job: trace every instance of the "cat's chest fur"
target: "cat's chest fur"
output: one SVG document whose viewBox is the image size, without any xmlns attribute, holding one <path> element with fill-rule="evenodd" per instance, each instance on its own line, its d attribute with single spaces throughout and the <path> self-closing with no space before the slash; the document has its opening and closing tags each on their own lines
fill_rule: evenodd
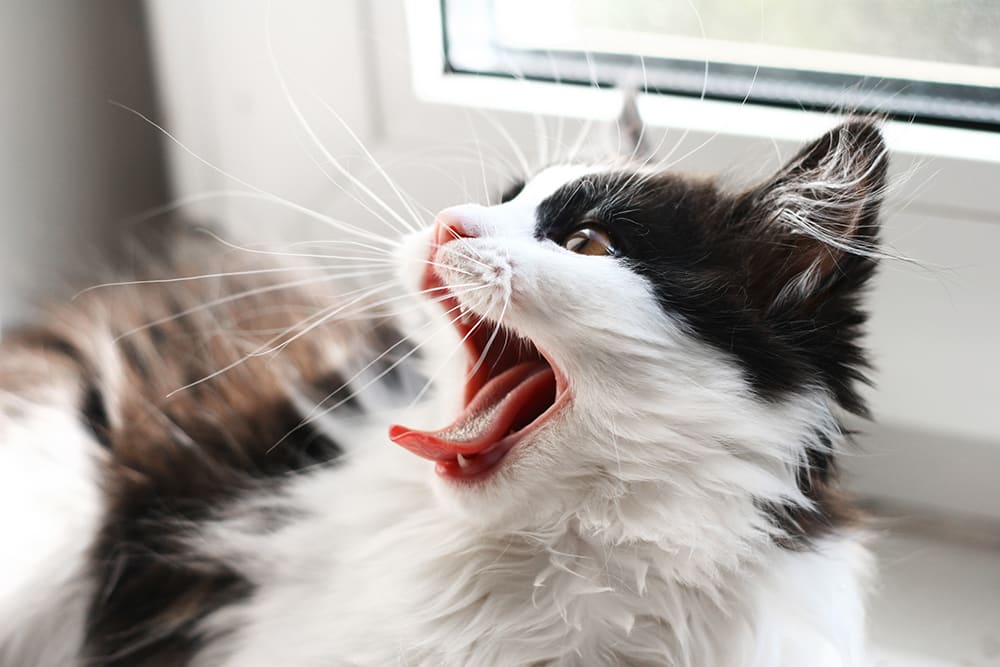
<svg viewBox="0 0 1000 667">
<path fill-rule="evenodd" d="M 483 530 L 464 523 L 435 503 L 424 469 L 392 451 L 363 452 L 339 470 L 322 473 L 300 484 L 290 495 L 302 515 L 272 533 L 261 533 L 253 517 L 266 502 L 209 529 L 201 542 L 213 556 L 228 559 L 251 577 L 256 593 L 243 604 L 220 611 L 204 623 L 207 633 L 221 637 L 195 659 L 198 665 L 414 665 L 745 665 L 749 667 L 842 664 L 845 656 L 859 653 L 860 620 L 836 627 L 856 617 L 862 601 L 857 579 L 868 569 L 866 551 L 849 539 L 839 538 L 811 553 L 773 551 L 769 567 L 760 567 L 761 554 L 698 584 L 681 580 L 689 554 L 664 544 L 645 542 L 609 544 L 572 521 L 527 533 Z"/>
</svg>

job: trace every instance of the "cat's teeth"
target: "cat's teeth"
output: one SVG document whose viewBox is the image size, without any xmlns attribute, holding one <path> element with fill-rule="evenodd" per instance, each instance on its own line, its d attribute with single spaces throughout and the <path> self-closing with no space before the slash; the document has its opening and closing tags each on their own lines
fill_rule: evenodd
<svg viewBox="0 0 1000 667">
<path fill-rule="evenodd" d="M 457 461 L 460 468 L 467 468 L 470 463 L 468 459 L 461 454 L 457 454 Z"/>
</svg>

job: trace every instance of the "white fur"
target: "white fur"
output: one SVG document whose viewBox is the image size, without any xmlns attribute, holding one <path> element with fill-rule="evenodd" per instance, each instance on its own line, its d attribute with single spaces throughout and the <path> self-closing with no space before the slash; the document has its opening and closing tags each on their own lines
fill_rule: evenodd
<svg viewBox="0 0 1000 667">
<path fill-rule="evenodd" d="M 647 283 L 614 258 L 581 256 L 532 237 L 535 205 L 552 190 L 586 171 L 549 169 L 507 205 L 456 209 L 475 237 L 447 244 L 436 256 L 448 284 L 475 283 L 483 288 L 458 297 L 472 315 L 494 318 L 535 342 L 566 374 L 572 398 L 566 409 L 514 449 L 489 481 L 473 486 L 436 478 L 431 465 L 387 443 L 383 424 L 372 425 L 370 446 L 350 453 L 346 464 L 301 478 L 277 498 L 260 498 L 205 527 L 195 544 L 245 571 L 258 590 L 248 602 L 215 613 L 204 628 L 221 636 L 199 656 L 198 664 L 246 667 L 280 665 L 667 665 L 696 667 L 845 667 L 860 664 L 863 633 L 862 591 L 869 568 L 868 554 L 852 536 L 831 537 L 804 553 L 776 547 L 777 531 L 760 508 L 766 502 L 808 505 L 794 479 L 808 442 L 818 447 L 816 431 L 839 442 L 831 399 L 818 389 L 776 405 L 755 400 L 739 369 L 660 311 Z M 261 504 L 292 507 L 303 515 L 273 533 L 261 534 L 253 517 Z M 393 421 L 440 427 L 454 417 L 454 397 L 443 396 L 436 409 Z M 457 342 L 448 325 L 434 327 L 448 354 Z M 412 239 L 411 258 L 427 253 L 427 234 Z"/>
<path fill-rule="evenodd" d="M 56 391 L 53 402 L 36 402 L 17 395 L 0 393 L 0 528 L 3 536 L 0 551 L 0 666 L 68 667 L 75 664 L 82 640 L 86 609 L 91 597 L 87 554 L 101 517 L 101 497 L 97 476 L 96 446 L 82 427 L 67 397 Z"/>
</svg>

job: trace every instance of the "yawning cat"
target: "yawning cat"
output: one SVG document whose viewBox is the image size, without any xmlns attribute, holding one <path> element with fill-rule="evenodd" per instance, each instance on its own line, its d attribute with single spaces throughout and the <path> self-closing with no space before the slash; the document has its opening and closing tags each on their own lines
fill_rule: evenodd
<svg viewBox="0 0 1000 667">
<path fill-rule="evenodd" d="M 771 178 L 743 192 L 641 163 L 550 166 L 507 192 L 500 204 L 449 207 L 426 229 L 394 243 L 398 285 L 338 287 L 301 267 L 233 264 L 186 238 L 166 257 L 150 259 L 149 275 L 187 278 L 89 292 L 33 328 L 6 337 L 0 355 L 0 505 L 4 523 L 0 593 L 0 663 L 7 666 L 373 666 L 662 665 L 700 667 L 807 667 L 860 665 L 869 559 L 853 509 L 838 489 L 836 459 L 848 439 L 840 423 L 845 412 L 863 414 L 862 293 L 876 266 L 879 205 L 885 189 L 887 153 L 877 125 L 864 119 L 847 122 L 806 147 Z"/>
</svg>

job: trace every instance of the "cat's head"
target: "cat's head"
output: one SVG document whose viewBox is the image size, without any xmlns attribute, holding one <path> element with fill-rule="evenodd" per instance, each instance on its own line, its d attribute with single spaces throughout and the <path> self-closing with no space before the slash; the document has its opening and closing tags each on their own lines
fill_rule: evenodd
<svg viewBox="0 0 1000 667">
<path fill-rule="evenodd" d="M 619 540 L 660 537 L 660 531 L 724 530 L 739 521 L 764 534 L 776 525 L 775 513 L 810 509 L 815 488 L 830 471 L 839 409 L 864 413 L 857 385 L 863 378 L 861 290 L 873 273 L 877 256 L 878 210 L 885 187 L 887 155 L 879 129 L 859 119 L 840 126 L 806 147 L 768 180 L 745 191 L 725 192 L 713 179 L 693 178 L 640 165 L 614 168 L 559 166 L 545 169 L 492 206 L 464 205 L 441 211 L 432 229 L 410 240 L 410 279 L 437 301 L 438 331 L 464 341 L 465 404 L 458 414 L 440 415 L 439 432 L 394 427 L 391 438 L 414 453 L 434 461 L 440 495 L 469 516 L 517 522 L 522 517 L 576 518 L 586 528 Z"/>
</svg>

